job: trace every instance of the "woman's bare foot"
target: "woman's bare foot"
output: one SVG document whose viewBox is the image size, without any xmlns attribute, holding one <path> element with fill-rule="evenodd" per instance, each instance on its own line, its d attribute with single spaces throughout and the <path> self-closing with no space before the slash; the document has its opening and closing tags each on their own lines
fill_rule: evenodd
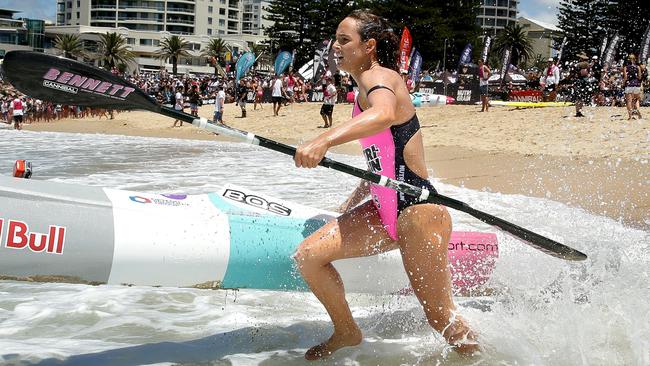
<svg viewBox="0 0 650 366">
<path fill-rule="evenodd" d="M 457 316 L 454 321 L 454 323 L 445 328 L 442 333 L 443 336 L 450 345 L 454 346 L 454 350 L 461 355 L 470 356 L 479 351 L 480 351 L 480 346 L 477 340 L 477 336 L 466 323 L 465 320 Z"/>
<path fill-rule="evenodd" d="M 327 341 L 311 348 L 305 353 L 305 358 L 308 360 L 318 360 L 331 355 L 336 351 L 341 348 L 349 346 L 355 346 L 361 343 L 362 339 L 362 331 L 358 328 L 342 333 L 335 332 Z"/>
</svg>

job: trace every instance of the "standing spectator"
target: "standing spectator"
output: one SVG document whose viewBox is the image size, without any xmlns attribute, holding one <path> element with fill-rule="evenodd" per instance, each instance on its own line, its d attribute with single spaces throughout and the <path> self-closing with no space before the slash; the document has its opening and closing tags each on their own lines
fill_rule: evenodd
<svg viewBox="0 0 650 366">
<path fill-rule="evenodd" d="M 3 120 L 8 124 L 11 124 L 11 120 L 9 118 L 9 101 L 5 100 L 0 100 L 0 112 L 2 115 Z"/>
<path fill-rule="evenodd" d="M 634 54 L 630 54 L 628 57 L 628 61 L 623 69 L 623 80 L 625 88 L 625 97 L 628 116 L 628 120 L 633 119 L 633 116 L 637 114 L 639 118 L 643 118 L 635 105 L 640 98 L 641 92 L 641 83 L 642 71 L 636 62 L 636 58 Z"/>
<path fill-rule="evenodd" d="M 282 90 L 283 88 L 283 82 L 281 77 L 275 76 L 272 82 L 272 100 L 273 104 L 274 116 L 278 116 L 280 108 L 282 104 L 283 94 Z"/>
<path fill-rule="evenodd" d="M 245 81 L 242 79 L 239 83 L 237 102 L 241 109 L 242 114 L 240 118 L 245 118 L 246 116 L 246 105 L 247 97 L 249 90 Z"/>
<path fill-rule="evenodd" d="M 489 84 L 488 80 L 490 76 L 491 71 L 488 65 L 486 65 L 482 59 L 479 59 L 478 64 L 478 68 L 479 86 L 481 99 L 482 103 L 482 107 L 481 112 L 487 112 L 489 108 L 489 104 L 488 85 Z"/>
<path fill-rule="evenodd" d="M 184 98 L 182 93 L 183 89 L 183 86 L 178 86 L 176 90 L 175 99 L 175 103 L 174 110 L 182 112 L 184 108 Z M 172 127 L 176 127 L 178 123 L 180 123 L 180 127 L 182 127 L 184 121 L 176 119 Z"/>
<path fill-rule="evenodd" d="M 22 99 L 17 96 L 16 96 L 12 103 L 13 116 L 14 122 L 14 129 L 19 130 L 23 129 L 22 128 L 23 117 L 24 111 L 24 103 Z"/>
<path fill-rule="evenodd" d="M 323 104 L 320 113 L 323 119 L 324 123 L 323 128 L 327 128 L 332 127 L 332 117 L 333 109 L 337 99 L 337 90 L 333 83 L 332 77 L 326 79 L 327 84 L 323 90 Z"/>
<path fill-rule="evenodd" d="M 287 87 L 286 90 L 286 94 L 288 98 L 288 103 L 293 103 L 294 101 L 294 89 L 296 82 L 295 78 L 293 75 L 293 71 L 289 71 L 288 75 L 286 78 L 286 83 Z"/>
<path fill-rule="evenodd" d="M 557 85 L 560 79 L 560 72 L 553 58 L 549 58 L 547 61 L 547 66 L 542 77 L 541 86 L 543 89 L 543 101 L 546 102 L 551 101 L 555 101 L 557 93 L 556 94 Z"/>
<path fill-rule="evenodd" d="M 641 102 L 645 99 L 644 94 L 645 91 L 647 86 L 646 86 L 648 79 L 648 71 L 646 66 L 643 62 L 643 60 L 639 60 L 639 68 L 641 73 L 640 94 L 638 99 L 637 97 L 636 106 L 636 111 L 640 111 Z"/>
<path fill-rule="evenodd" d="M 263 110 L 262 102 L 262 98 L 264 93 L 262 84 L 260 79 L 258 77 L 253 84 L 253 89 L 255 90 L 254 109 L 256 111 L 256 107 L 259 103 L 261 109 Z"/>
<path fill-rule="evenodd" d="M 215 122 L 223 124 L 223 115 L 225 103 L 225 96 L 224 87 L 222 83 L 217 88 L 218 90 L 215 96 L 215 101 L 214 120 Z"/>
<path fill-rule="evenodd" d="M 189 100 L 191 112 L 191 115 L 198 117 L 198 110 L 200 99 L 200 94 L 199 94 L 197 85 L 193 85 L 192 84 L 191 89 L 189 96 Z"/>
<path fill-rule="evenodd" d="M 584 117 L 581 111 L 585 103 L 591 103 L 591 87 L 589 79 L 590 73 L 590 65 L 588 56 L 582 51 L 578 56 L 580 61 L 577 63 L 576 68 L 574 88 L 575 117 Z"/>
</svg>

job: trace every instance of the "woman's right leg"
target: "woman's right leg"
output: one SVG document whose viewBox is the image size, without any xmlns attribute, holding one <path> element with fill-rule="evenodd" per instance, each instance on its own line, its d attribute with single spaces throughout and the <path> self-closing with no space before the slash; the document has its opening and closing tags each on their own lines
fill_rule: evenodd
<svg viewBox="0 0 650 366">
<path fill-rule="evenodd" d="M 306 359 L 313 360 L 330 355 L 339 348 L 360 344 L 362 337 L 361 332 L 353 318 L 345 297 L 344 286 L 340 276 L 331 262 L 340 259 L 374 255 L 391 250 L 397 249 L 397 243 L 389 237 L 372 202 L 368 201 L 349 212 L 343 214 L 336 220 L 330 222 L 304 240 L 300 245 L 294 256 L 299 270 L 312 291 L 324 306 L 331 318 L 334 326 L 334 334 L 325 342 L 311 348 L 305 355 Z"/>
<path fill-rule="evenodd" d="M 632 95 L 628 93 L 625 95 L 626 108 L 628 113 L 628 120 L 631 120 L 633 116 L 632 109 Z"/>
</svg>

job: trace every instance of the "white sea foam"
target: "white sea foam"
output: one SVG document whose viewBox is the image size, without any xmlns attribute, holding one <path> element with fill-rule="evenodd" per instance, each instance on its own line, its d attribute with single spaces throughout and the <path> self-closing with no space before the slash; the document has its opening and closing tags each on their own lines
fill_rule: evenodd
<svg viewBox="0 0 650 366">
<path fill-rule="evenodd" d="M 650 233 L 547 199 L 470 190 L 435 182 L 439 192 L 468 203 L 474 207 L 543 234 L 589 254 L 589 261 L 572 263 L 554 259 L 527 246 L 507 234 L 498 232 L 501 255 L 489 284 L 498 294 L 488 298 L 458 299 L 461 312 L 479 333 L 485 351 L 474 362 L 485 364 L 573 365 L 578 364 L 650 364 Z M 165 364 L 302 365 L 305 349 L 329 336 L 332 328 L 321 305 L 311 294 L 264 291 L 216 291 L 191 289 L 20 283 L 0 281 L 0 364 L 23 361 L 41 364 L 108 365 Z M 327 169 L 297 170 L 288 156 L 241 144 L 115 136 L 3 131 L 0 143 L 0 174 L 8 175 L 16 158 L 33 162 L 34 178 L 151 192 L 204 193 L 230 183 L 328 210 L 338 206 L 357 183 L 357 179 Z M 364 342 L 358 347 L 341 350 L 333 358 L 338 365 L 406 365 L 466 364 L 466 360 L 446 351 L 441 337 L 432 333 L 414 296 L 349 294 L 348 301 L 365 334 Z M 492 227 L 465 214 L 451 210 L 456 230 L 495 231 Z M 336 159 L 361 167 L 361 158 L 336 155 Z"/>
</svg>

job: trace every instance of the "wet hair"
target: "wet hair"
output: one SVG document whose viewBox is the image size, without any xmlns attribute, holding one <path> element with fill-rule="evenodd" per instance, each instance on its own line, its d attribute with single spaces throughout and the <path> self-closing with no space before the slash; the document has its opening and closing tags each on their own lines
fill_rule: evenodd
<svg viewBox="0 0 650 366">
<path fill-rule="evenodd" d="M 384 67 L 397 71 L 399 70 L 398 62 L 399 56 L 399 40 L 397 36 L 389 26 L 386 20 L 372 13 L 366 9 L 360 9 L 354 11 L 347 16 L 357 21 L 357 30 L 361 38 L 364 42 L 370 39 L 376 39 L 376 51 L 379 64 Z"/>
</svg>

